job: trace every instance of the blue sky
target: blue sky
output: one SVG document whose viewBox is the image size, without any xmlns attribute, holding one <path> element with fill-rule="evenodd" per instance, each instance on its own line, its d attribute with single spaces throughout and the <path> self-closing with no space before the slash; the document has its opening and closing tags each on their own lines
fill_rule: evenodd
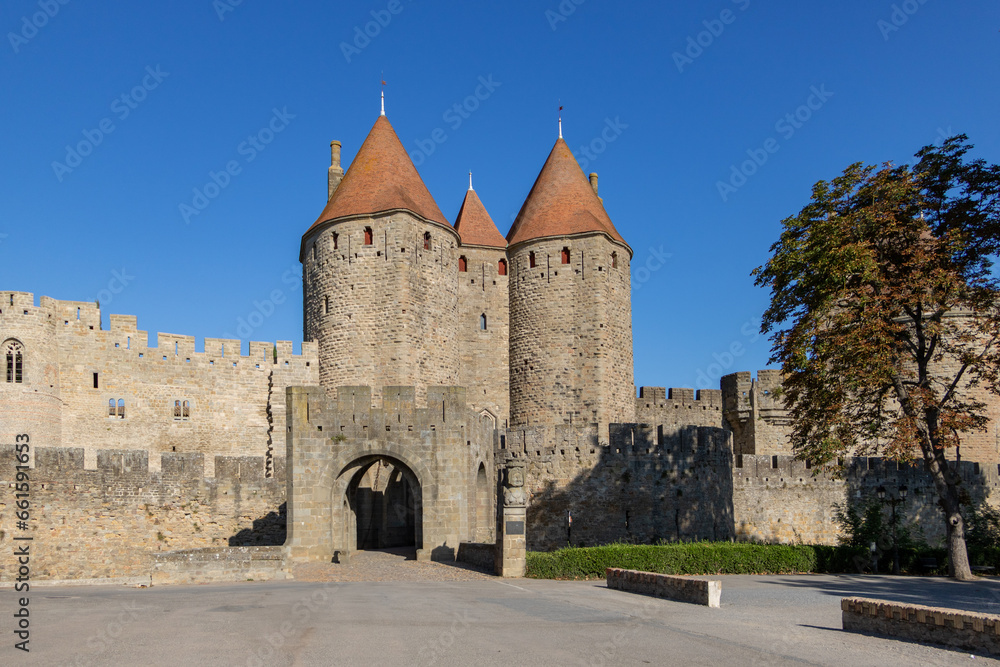
<svg viewBox="0 0 1000 667">
<path fill-rule="evenodd" d="M 207 337 L 238 336 L 250 340 L 302 339 L 301 290 L 296 279 L 299 238 L 324 208 L 330 139 L 342 140 L 346 167 L 377 117 L 380 80 L 385 76 L 388 116 L 441 209 L 453 223 L 472 169 L 478 194 L 505 234 L 556 138 L 556 111 L 562 103 L 566 141 L 600 178 L 601 195 L 615 225 L 633 248 L 633 318 L 636 385 L 716 387 L 720 373 L 765 368 L 770 344 L 756 332 L 769 296 L 749 278 L 780 233 L 780 220 L 803 207 L 816 180 L 833 178 L 852 162 L 909 161 L 916 150 L 950 133 L 968 133 L 977 157 L 1000 162 L 998 59 L 1000 48 L 1000 4 L 988 0 L 812 3 L 717 0 L 677 3 L 615 3 L 598 0 L 499 3 L 380 1 L 335 3 L 247 0 L 204 0 L 170 3 L 97 3 L 77 0 L 7 0 L 0 16 L 0 88 L 3 92 L 0 179 L 0 291 L 12 289 L 69 300 L 101 299 L 104 313 L 136 314 L 143 330 Z M 215 174 L 224 187 L 207 189 L 214 197 L 195 201 Z M 185 220 L 181 204 L 203 207 Z M 282 304 L 265 304 L 277 290 Z"/>
</svg>

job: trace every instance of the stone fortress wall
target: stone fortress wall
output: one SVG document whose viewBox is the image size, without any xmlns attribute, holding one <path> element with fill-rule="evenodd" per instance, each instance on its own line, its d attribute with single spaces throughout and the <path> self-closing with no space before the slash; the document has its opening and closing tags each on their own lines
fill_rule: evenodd
<svg viewBox="0 0 1000 667">
<path fill-rule="evenodd" d="M 639 423 L 611 424 L 607 433 L 593 425 L 564 425 L 506 430 L 499 438 L 498 465 L 517 458 L 526 461 L 529 524 L 528 549 L 548 550 L 567 545 L 591 545 L 619 541 L 640 542 L 736 539 L 787 543 L 836 544 L 840 534 L 835 505 L 875 497 L 875 489 L 883 485 L 892 493 L 904 484 L 909 490 L 909 500 L 899 507 L 904 522 L 916 525 L 931 544 L 945 537 L 932 481 L 919 462 L 909 465 L 869 457 L 845 458 L 842 472 L 830 467 L 818 471 L 793 458 L 788 442 L 788 422 L 771 398 L 781 379 L 777 371 L 759 371 L 756 381 L 749 372 L 723 377 L 721 391 L 642 387 L 635 406 Z M 1000 507 L 1000 464 L 962 461 L 958 469 L 973 502 Z M 740 416 L 742 409 L 756 414 Z"/>
<path fill-rule="evenodd" d="M 37 446 L 56 447 L 64 445 L 83 448 L 86 469 L 96 467 L 98 449 L 142 450 L 148 452 L 153 471 L 160 465 L 159 453 L 200 453 L 206 457 L 208 477 L 214 475 L 214 456 L 260 456 L 271 475 L 275 454 L 284 455 L 285 412 L 284 387 L 317 384 L 319 368 L 316 343 L 304 342 L 302 355 L 293 355 L 292 342 L 250 342 L 248 357 L 241 354 L 240 340 L 205 338 L 203 353 L 195 351 L 195 337 L 160 333 L 157 347 L 148 346 L 148 332 L 138 330 L 135 316 L 109 315 L 110 329 L 102 330 L 100 309 L 92 302 L 59 301 L 44 296 L 36 307 L 31 293 L 0 291 L 0 344 L 14 339 L 23 345 L 22 382 L 0 382 L 0 444 L 13 443 L 15 434 L 30 433 Z"/>
<path fill-rule="evenodd" d="M 34 451 L 34 464 L 29 471 L 31 511 L 31 579 L 81 579 L 149 576 L 153 555 L 180 549 L 232 546 L 282 544 L 285 538 L 285 460 L 278 457 L 269 477 L 266 473 L 264 456 L 214 456 L 212 477 L 206 475 L 206 456 L 200 452 L 155 454 L 156 470 L 151 470 L 149 451 L 106 449 L 96 450 L 96 467 L 86 469 L 84 449 L 69 447 L 38 447 Z M 15 466 L 14 445 L 0 445 L 0 545 L 10 549 L 15 535 L 21 534 L 14 521 Z M 0 563 L 0 582 L 10 582 L 18 575 L 12 558 Z"/>
</svg>

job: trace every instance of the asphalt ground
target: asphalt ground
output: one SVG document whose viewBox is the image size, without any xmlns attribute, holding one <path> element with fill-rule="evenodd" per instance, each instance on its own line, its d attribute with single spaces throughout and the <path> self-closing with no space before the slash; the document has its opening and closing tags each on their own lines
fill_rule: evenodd
<svg viewBox="0 0 1000 667">
<path fill-rule="evenodd" d="M 936 578 L 873 576 L 722 576 L 722 607 L 715 609 L 610 590 L 601 581 L 569 582 L 524 579 L 504 580 L 475 573 L 461 574 L 444 569 L 420 579 L 411 576 L 389 581 L 296 581 L 129 588 L 118 586 L 44 586 L 30 591 L 30 653 L 14 649 L 13 621 L 20 594 L 10 589 L 0 590 L 0 665 L 533 665 L 537 664 L 576 665 L 907 665 L 1000 664 L 985 656 L 841 631 L 840 598 L 855 595 L 1000 614 L 1000 580 L 990 578 L 967 584 Z"/>
</svg>

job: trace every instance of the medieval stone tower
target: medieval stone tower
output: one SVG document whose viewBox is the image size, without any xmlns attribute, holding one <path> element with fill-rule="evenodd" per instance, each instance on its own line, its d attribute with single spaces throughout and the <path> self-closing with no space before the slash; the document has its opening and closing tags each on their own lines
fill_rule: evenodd
<svg viewBox="0 0 1000 667">
<path fill-rule="evenodd" d="M 596 173 L 589 183 L 564 140 L 559 137 L 507 236 L 510 267 L 510 369 L 512 426 L 600 423 L 603 427 L 612 422 L 633 422 L 635 417 L 630 290 L 631 249 L 615 229 L 598 196 Z"/>
<path fill-rule="evenodd" d="M 327 206 L 302 238 L 300 260 L 303 264 L 305 340 L 318 342 L 321 386 L 333 393 L 340 386 L 371 386 L 376 401 L 385 386 L 415 386 L 417 401 L 423 401 L 429 386 L 465 386 L 470 406 L 488 417 L 495 426 L 505 427 L 509 417 L 507 263 L 504 239 L 470 186 L 453 228 L 427 189 L 384 113 L 379 117 L 345 175 L 340 165 L 340 143 L 333 141 Z"/>
<path fill-rule="evenodd" d="M 348 385 L 371 386 L 377 397 L 385 386 L 415 386 L 422 397 L 429 385 L 453 385 L 459 372 L 460 351 L 457 343 L 458 293 L 456 257 L 459 235 L 448 222 L 424 184 L 384 114 L 376 122 L 342 181 L 335 188 L 322 214 L 302 238 L 300 257 L 303 266 L 305 339 L 319 343 L 320 385 L 329 391 Z M 337 163 L 331 170 L 331 182 L 336 178 Z"/>
</svg>

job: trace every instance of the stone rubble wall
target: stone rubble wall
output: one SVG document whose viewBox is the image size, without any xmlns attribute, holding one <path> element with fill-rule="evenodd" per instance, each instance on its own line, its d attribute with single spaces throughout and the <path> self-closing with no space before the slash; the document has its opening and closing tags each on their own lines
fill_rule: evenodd
<svg viewBox="0 0 1000 667">
<path fill-rule="evenodd" d="M 0 548 L 11 551 L 15 536 L 31 535 L 31 570 L 33 579 L 111 578 L 149 575 L 154 554 L 176 550 L 223 546 L 282 545 L 285 539 L 285 490 L 284 459 L 277 459 L 273 477 L 265 477 L 264 457 L 215 457 L 215 477 L 206 477 L 203 453 L 164 453 L 158 471 L 150 472 L 146 450 L 98 450 L 96 469 L 85 469 L 83 448 L 36 448 L 29 473 L 30 531 L 16 529 L 14 445 L 2 445 L 0 455 Z M 0 581 L 9 582 L 18 576 L 13 559 L 0 562 Z"/>
</svg>

